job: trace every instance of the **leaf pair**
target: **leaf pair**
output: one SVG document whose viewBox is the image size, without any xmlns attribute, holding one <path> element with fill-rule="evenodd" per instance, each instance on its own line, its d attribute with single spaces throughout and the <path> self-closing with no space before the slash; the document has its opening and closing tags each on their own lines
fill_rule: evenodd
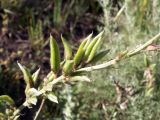
<svg viewBox="0 0 160 120">
<path fill-rule="evenodd" d="M 84 40 L 80 45 L 77 51 L 77 52 L 74 57 L 74 64 L 76 68 L 79 64 L 80 64 L 83 59 L 85 54 L 85 50 L 86 50 L 89 44 L 90 40 L 92 36 L 92 34 L 91 34 L 85 39 Z"/>
<path fill-rule="evenodd" d="M 93 60 L 94 62 L 99 60 L 100 59 L 106 54 L 107 54 L 109 50 L 106 50 L 97 54 L 97 51 L 102 41 L 102 38 L 104 31 L 100 32 L 102 33 L 99 33 L 96 37 L 95 36 L 91 42 L 92 34 L 91 34 L 85 39 L 84 40 L 81 44 L 74 58 L 74 62 L 75 66 L 81 65 L 79 64 L 82 62 L 89 63 Z"/>
<path fill-rule="evenodd" d="M 100 44 L 102 40 L 102 36 L 104 32 L 103 30 L 101 33 L 99 33 L 96 37 L 95 36 L 91 42 L 92 35 L 93 34 L 91 34 L 85 38 L 83 42 L 80 45 L 73 59 L 74 60 L 71 60 L 72 56 L 72 51 L 71 46 L 67 40 L 62 36 L 61 37 L 64 47 L 64 54 L 65 62 L 63 66 L 63 72 L 67 75 L 69 75 L 72 71 L 73 73 L 73 67 L 77 67 L 82 63 L 89 63 L 97 61 L 102 58 L 105 54 L 107 54 L 109 50 L 102 51 L 98 54 L 96 53 L 98 48 L 99 48 Z M 50 59 L 51 69 L 56 75 L 60 68 L 60 54 L 58 45 L 55 39 L 51 36 L 50 37 L 50 48 L 51 52 Z"/>
<path fill-rule="evenodd" d="M 99 47 L 102 40 L 102 36 L 104 32 L 103 30 L 101 33 L 100 33 L 95 37 L 93 39 L 88 46 L 85 52 L 84 58 L 86 62 L 87 63 L 88 63 L 93 59 L 96 54 L 97 50 Z"/>
<path fill-rule="evenodd" d="M 72 54 L 72 49 L 70 44 L 61 34 L 61 38 L 64 46 L 64 54 L 65 62 L 63 66 L 63 72 L 65 75 L 69 75 L 73 72 L 73 68 L 74 62 L 75 61 L 71 60 Z"/>
<path fill-rule="evenodd" d="M 50 51 L 51 53 L 50 58 L 51 70 L 56 74 L 60 69 L 60 54 L 58 45 L 55 39 L 51 36 L 50 37 Z M 72 56 L 72 51 L 71 46 L 67 40 L 62 36 L 61 37 L 64 47 L 64 53 L 65 61 L 68 61 L 65 63 L 67 63 L 65 66 L 64 71 L 67 72 L 71 71 L 71 69 L 68 70 L 70 71 L 67 70 L 69 66 L 72 66 L 67 64 L 69 63 L 71 63 L 70 60 Z"/>
</svg>

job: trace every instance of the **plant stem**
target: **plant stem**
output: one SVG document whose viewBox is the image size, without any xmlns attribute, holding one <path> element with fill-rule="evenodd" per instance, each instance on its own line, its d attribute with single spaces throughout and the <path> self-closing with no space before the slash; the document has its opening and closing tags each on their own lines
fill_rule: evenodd
<svg viewBox="0 0 160 120">
<path fill-rule="evenodd" d="M 127 55 L 130 57 L 137 54 L 138 53 L 142 50 L 144 49 L 151 44 L 160 37 L 160 33 L 158 33 L 158 34 L 154 36 L 154 37 L 149 40 L 144 44 L 138 48 L 133 51 L 129 52 Z"/>
<path fill-rule="evenodd" d="M 35 118 L 34 116 L 34 120 L 37 120 L 38 116 L 42 109 L 45 102 L 45 98 L 43 98 L 41 102 L 40 106 L 37 112 L 36 113 Z"/>
<path fill-rule="evenodd" d="M 93 66 L 89 67 L 82 68 L 76 71 L 79 72 L 89 72 L 95 70 L 104 69 L 108 67 L 117 63 L 118 61 L 116 58 L 114 59 L 109 61 L 105 63 Z"/>
<path fill-rule="evenodd" d="M 35 117 L 34 117 L 34 120 L 36 120 L 38 118 L 38 115 L 40 114 L 41 110 L 42 109 L 45 102 L 45 98 L 43 98 L 41 104 L 38 110 L 36 113 Z M 49 84 L 51 83 L 52 86 L 52 89 L 54 84 L 55 84 L 61 81 L 64 79 L 64 76 L 61 76 L 55 79 L 52 82 L 48 83 Z M 46 91 L 43 91 L 46 92 Z M 42 88 L 43 89 L 43 88 Z M 45 89 L 44 89 L 45 90 Z"/>
<path fill-rule="evenodd" d="M 26 100 L 21 106 L 16 109 L 16 111 L 14 111 L 13 115 L 13 119 L 14 118 L 19 114 L 20 114 L 20 113 L 26 106 Z M 14 120 L 15 120 L 16 119 L 14 119 Z"/>
<path fill-rule="evenodd" d="M 76 71 L 79 72 L 87 72 L 95 70 L 104 69 L 112 65 L 113 65 L 122 60 L 133 56 L 140 53 L 140 51 L 144 49 L 151 44 L 160 37 L 160 33 L 158 33 L 158 34 L 154 36 L 154 37 L 149 40 L 144 44 L 138 48 L 134 50 L 129 51 L 126 55 L 120 58 L 119 57 L 115 57 L 115 59 L 109 61 L 102 64 L 97 65 L 89 67 L 82 68 Z"/>
</svg>

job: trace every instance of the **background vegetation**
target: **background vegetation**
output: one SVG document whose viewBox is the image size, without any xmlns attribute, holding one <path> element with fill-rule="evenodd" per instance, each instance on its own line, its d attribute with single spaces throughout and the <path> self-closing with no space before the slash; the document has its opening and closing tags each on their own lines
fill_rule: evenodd
<svg viewBox="0 0 160 120">
<path fill-rule="evenodd" d="M 77 0 L 0 0 L 0 95 L 5 94 L 9 95 L 16 101 L 16 105 L 19 106 L 25 100 L 24 91 L 25 85 L 20 71 L 16 63 L 18 61 L 24 64 L 33 71 L 39 67 L 42 69 L 41 74 L 42 78 L 49 70 L 49 53 L 48 38 L 51 33 L 56 38 L 61 46 L 60 37 L 62 33 L 72 45 L 75 51 L 82 39 L 92 32 L 95 36 L 100 31 L 104 29 L 105 31 L 104 43 L 101 48 L 109 48 L 110 52 L 106 56 L 101 62 L 112 59 L 123 51 L 137 47 L 142 44 L 153 36 L 160 32 L 160 0 Z M 145 51 L 139 55 L 124 61 L 108 69 L 93 72 L 89 75 L 92 79 L 92 83 L 80 83 L 76 85 L 64 85 L 64 88 L 58 87 L 57 93 L 59 95 L 60 104 L 51 104 L 48 100 L 42 111 L 40 118 L 42 120 L 70 119 L 77 120 L 137 120 L 156 120 L 160 119 L 160 99 L 159 94 L 160 72 L 160 55 L 158 51 Z M 28 120 L 32 119 L 32 115 L 36 110 L 36 106 L 33 110 L 25 109 L 24 114 L 21 119 Z M 61 52 L 63 55 L 63 46 L 61 48 Z M 155 43 L 155 44 L 159 44 L 159 40 Z"/>
</svg>

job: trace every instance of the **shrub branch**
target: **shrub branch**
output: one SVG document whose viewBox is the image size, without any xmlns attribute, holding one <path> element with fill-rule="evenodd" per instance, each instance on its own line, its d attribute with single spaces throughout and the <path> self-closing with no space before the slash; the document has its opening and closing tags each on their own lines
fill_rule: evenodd
<svg viewBox="0 0 160 120">
<path fill-rule="evenodd" d="M 145 43 L 139 47 L 133 50 L 127 51 L 125 51 L 116 56 L 115 58 L 109 61 L 102 64 L 97 65 L 89 67 L 87 67 L 76 70 L 76 72 L 89 72 L 95 70 L 104 69 L 110 66 L 114 65 L 124 59 L 129 58 L 137 54 L 138 54 L 148 46 L 150 45 L 160 37 L 160 33 L 159 33 Z M 51 75 L 51 71 L 44 79 L 45 83 L 40 91 L 43 94 L 41 95 L 45 95 L 46 92 L 51 91 L 52 91 L 54 85 L 60 82 L 63 82 L 65 78 L 66 77 L 62 75 L 57 78 L 54 79 L 53 75 L 52 78 Z M 16 118 L 16 116 L 20 114 L 20 113 L 27 105 L 26 106 L 27 102 L 26 100 L 19 108 L 17 108 L 13 114 L 13 118 Z M 36 120 L 43 106 L 45 99 L 44 97 L 42 100 L 42 102 L 38 110 L 34 119 L 35 120 Z M 50 82 L 48 78 L 49 77 L 51 77 L 51 80 Z M 49 86 L 49 90 L 48 88 Z M 15 120 L 17 119 L 13 119 Z"/>
<path fill-rule="evenodd" d="M 120 61 L 127 58 L 134 56 L 134 55 L 138 54 L 148 46 L 150 45 L 160 37 L 160 33 L 159 33 L 145 43 L 136 49 L 135 50 L 131 50 L 128 52 L 126 52 L 128 53 L 122 56 L 119 56 L 119 55 L 115 57 L 116 58 L 102 64 L 97 65 L 89 67 L 82 68 L 76 71 L 79 72 L 87 72 L 95 70 L 104 69 L 115 64 Z"/>
</svg>

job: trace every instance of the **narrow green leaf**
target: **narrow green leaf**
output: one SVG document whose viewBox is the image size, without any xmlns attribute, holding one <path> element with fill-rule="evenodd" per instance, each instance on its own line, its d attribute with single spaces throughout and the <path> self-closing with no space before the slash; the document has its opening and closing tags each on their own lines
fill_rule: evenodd
<svg viewBox="0 0 160 120">
<path fill-rule="evenodd" d="M 88 46 L 90 43 L 93 33 L 91 33 L 91 34 L 87 36 L 84 40 L 87 40 L 86 45 L 85 43 L 84 49 L 86 50 Z"/>
<path fill-rule="evenodd" d="M 50 35 L 50 58 L 51 70 L 55 73 L 57 73 L 59 71 L 60 67 L 60 54 L 58 45 L 55 39 Z"/>
<path fill-rule="evenodd" d="M 87 41 L 87 39 L 83 41 L 80 45 L 74 58 L 74 65 L 77 66 L 78 66 L 83 58 L 85 52 L 84 47 Z"/>
<path fill-rule="evenodd" d="M 100 37 L 95 44 L 92 49 L 88 57 L 87 62 L 88 63 L 93 59 L 97 51 L 97 50 L 99 47 L 102 40 L 102 38 Z"/>
<path fill-rule="evenodd" d="M 97 53 L 94 57 L 89 63 L 93 64 L 97 62 L 103 58 L 110 50 L 108 48 L 107 50 L 99 51 L 101 52 Z"/>
<path fill-rule="evenodd" d="M 67 40 L 61 35 L 61 37 L 64 47 L 64 52 L 65 60 L 70 60 L 72 56 L 72 51 L 71 46 Z"/>
<path fill-rule="evenodd" d="M 103 30 L 101 33 L 100 33 L 95 37 L 94 38 L 88 46 L 85 53 L 84 58 L 86 60 L 87 60 L 89 56 L 91 51 L 92 51 L 92 49 L 96 43 L 99 38 L 102 37 L 102 36 L 104 32 Z"/>
</svg>

